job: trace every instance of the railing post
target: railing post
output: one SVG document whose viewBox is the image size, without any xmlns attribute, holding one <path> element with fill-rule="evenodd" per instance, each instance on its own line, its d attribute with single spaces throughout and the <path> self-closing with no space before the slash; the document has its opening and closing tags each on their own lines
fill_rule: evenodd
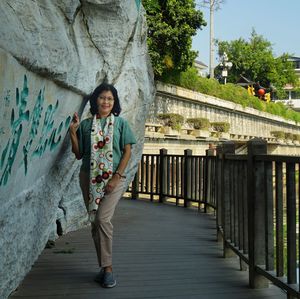
<svg viewBox="0 0 300 299">
<path fill-rule="evenodd" d="M 255 138 L 247 142 L 248 153 L 247 174 L 248 181 L 247 186 L 248 212 L 248 236 L 249 270 L 249 284 L 251 288 L 263 288 L 268 287 L 268 280 L 264 277 L 256 272 L 255 269 L 256 265 L 265 265 L 265 205 L 264 194 L 265 190 L 264 181 L 264 162 L 255 162 L 254 157 L 256 155 L 263 154 L 267 154 L 267 142 L 262 139 Z"/>
<path fill-rule="evenodd" d="M 159 202 L 162 203 L 164 202 L 164 196 L 166 177 L 167 176 L 166 169 L 166 161 L 165 157 L 167 154 L 167 149 L 163 149 L 165 148 L 161 149 L 160 148 L 159 165 Z"/>
<path fill-rule="evenodd" d="M 132 193 L 131 198 L 134 200 L 138 199 L 139 191 L 139 165 L 136 173 L 132 182 Z"/>
<path fill-rule="evenodd" d="M 205 182 L 204 189 L 204 213 L 213 212 L 214 210 L 213 208 L 208 206 L 207 203 L 211 201 L 211 197 L 212 181 L 212 174 L 211 176 L 212 170 L 212 161 L 207 157 L 211 157 L 216 155 L 216 153 L 215 149 L 211 148 L 210 148 L 206 150 L 206 157 L 205 170 L 204 175 L 205 173 L 205 177 L 204 184 Z"/>
<path fill-rule="evenodd" d="M 225 258 L 234 256 L 235 254 L 230 248 L 227 243 L 227 241 L 230 241 L 230 232 L 231 218 L 230 220 L 231 214 L 231 205 L 230 207 L 232 193 L 231 195 L 230 180 L 231 173 L 230 166 L 230 161 L 225 158 L 225 154 L 235 154 L 235 143 L 231 141 L 223 142 L 221 150 L 222 172 L 221 176 L 222 192 L 220 199 L 221 199 L 222 215 L 221 220 L 222 218 L 223 238 L 223 255 Z"/>
<path fill-rule="evenodd" d="M 223 162 L 222 145 L 218 145 L 216 149 L 217 163 L 217 169 L 216 173 L 217 181 L 216 185 L 217 191 L 216 189 L 217 195 L 216 208 L 216 212 L 217 236 L 217 241 L 222 243 L 223 239 L 223 229 L 222 224 L 223 226 L 222 219 L 222 207 L 223 207 L 222 203 L 223 189 L 224 187 L 222 181 L 223 183 Z"/>
<path fill-rule="evenodd" d="M 190 156 L 192 156 L 192 150 L 188 149 L 187 149 L 185 150 L 184 151 L 184 207 L 188 207 L 188 199 L 190 198 L 191 192 L 191 178 L 190 174 L 191 166 L 191 161 Z"/>
</svg>

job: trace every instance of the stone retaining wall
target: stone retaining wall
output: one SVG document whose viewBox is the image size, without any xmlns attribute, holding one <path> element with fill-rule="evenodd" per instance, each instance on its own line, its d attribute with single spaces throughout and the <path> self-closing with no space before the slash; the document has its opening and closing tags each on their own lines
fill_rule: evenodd
<svg viewBox="0 0 300 299">
<path fill-rule="evenodd" d="M 272 137 L 270 131 L 282 131 L 296 134 L 300 134 L 300 125 L 296 123 L 268 113 L 249 108 L 245 108 L 238 104 L 220 99 L 182 88 L 177 86 L 169 85 L 158 82 L 155 102 L 151 105 L 148 117 L 147 122 L 158 123 L 157 114 L 162 113 L 177 113 L 182 115 L 186 118 L 190 118 L 201 117 L 208 118 L 210 122 L 230 122 L 230 133 L 237 135 L 244 135 L 267 138 Z"/>
<path fill-rule="evenodd" d="M 210 142 L 216 145 L 226 139 L 235 140 L 242 153 L 245 151 L 242 147 L 249 139 L 256 137 L 265 138 L 268 142 L 268 152 L 275 154 L 300 155 L 300 147 L 298 142 L 289 140 L 278 140 L 271 135 L 271 131 L 283 131 L 287 133 L 300 134 L 300 126 L 296 123 L 271 114 L 263 112 L 250 108 L 245 108 L 240 105 L 179 87 L 165 84 L 157 81 L 157 92 L 155 101 L 151 106 L 147 121 L 145 140 L 144 153 L 158 153 L 160 148 L 167 148 L 171 154 L 182 154 L 185 148 L 192 149 L 194 154 L 204 154 Z M 173 136 L 161 132 L 158 126 L 161 121 L 156 117 L 160 113 L 177 113 L 187 118 L 205 117 L 211 122 L 230 122 L 230 130 L 226 137 L 215 138 L 213 132 L 206 132 L 209 134 L 204 138 L 198 138 L 186 133 L 184 129 L 179 132 L 173 132 Z M 152 128 L 150 124 L 155 124 Z"/>
</svg>

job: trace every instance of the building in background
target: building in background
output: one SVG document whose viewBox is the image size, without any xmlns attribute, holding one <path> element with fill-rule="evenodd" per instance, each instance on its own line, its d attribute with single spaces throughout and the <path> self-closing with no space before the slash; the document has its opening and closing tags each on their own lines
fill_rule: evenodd
<svg viewBox="0 0 300 299">
<path fill-rule="evenodd" d="M 202 62 L 198 60 L 195 60 L 194 62 L 194 66 L 197 70 L 198 71 L 198 75 L 202 77 L 207 77 L 208 73 L 207 68 L 209 67 Z"/>
</svg>

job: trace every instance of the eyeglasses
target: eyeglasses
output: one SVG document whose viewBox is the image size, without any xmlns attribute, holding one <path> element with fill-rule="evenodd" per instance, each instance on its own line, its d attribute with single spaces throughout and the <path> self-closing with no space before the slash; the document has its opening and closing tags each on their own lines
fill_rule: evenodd
<svg viewBox="0 0 300 299">
<path fill-rule="evenodd" d="M 105 101 L 105 100 L 111 103 L 114 102 L 114 98 L 110 97 L 100 96 L 97 98 L 101 100 L 101 101 Z"/>
</svg>

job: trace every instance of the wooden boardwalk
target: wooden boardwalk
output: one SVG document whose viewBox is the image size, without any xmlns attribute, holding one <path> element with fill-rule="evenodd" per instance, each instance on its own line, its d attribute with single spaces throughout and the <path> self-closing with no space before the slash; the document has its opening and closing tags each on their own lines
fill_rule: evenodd
<svg viewBox="0 0 300 299">
<path fill-rule="evenodd" d="M 239 271 L 238 258 L 222 259 L 222 247 L 216 241 L 215 221 L 212 216 L 190 209 L 142 201 L 122 200 L 118 206 L 114 220 L 115 233 L 114 238 L 114 271 L 119 285 L 112 289 L 104 289 L 92 280 L 97 272 L 96 258 L 89 228 L 70 233 L 60 238 L 53 249 L 45 249 L 32 269 L 18 289 L 8 298 L 13 299 L 35 298 L 48 299 L 68 298 L 72 299 L 159 298 L 186 299 L 190 298 L 221 299 L 247 299 L 262 298 L 282 299 L 287 297 L 282 290 L 274 286 L 267 289 L 256 290 L 248 288 L 247 272 Z"/>
</svg>

